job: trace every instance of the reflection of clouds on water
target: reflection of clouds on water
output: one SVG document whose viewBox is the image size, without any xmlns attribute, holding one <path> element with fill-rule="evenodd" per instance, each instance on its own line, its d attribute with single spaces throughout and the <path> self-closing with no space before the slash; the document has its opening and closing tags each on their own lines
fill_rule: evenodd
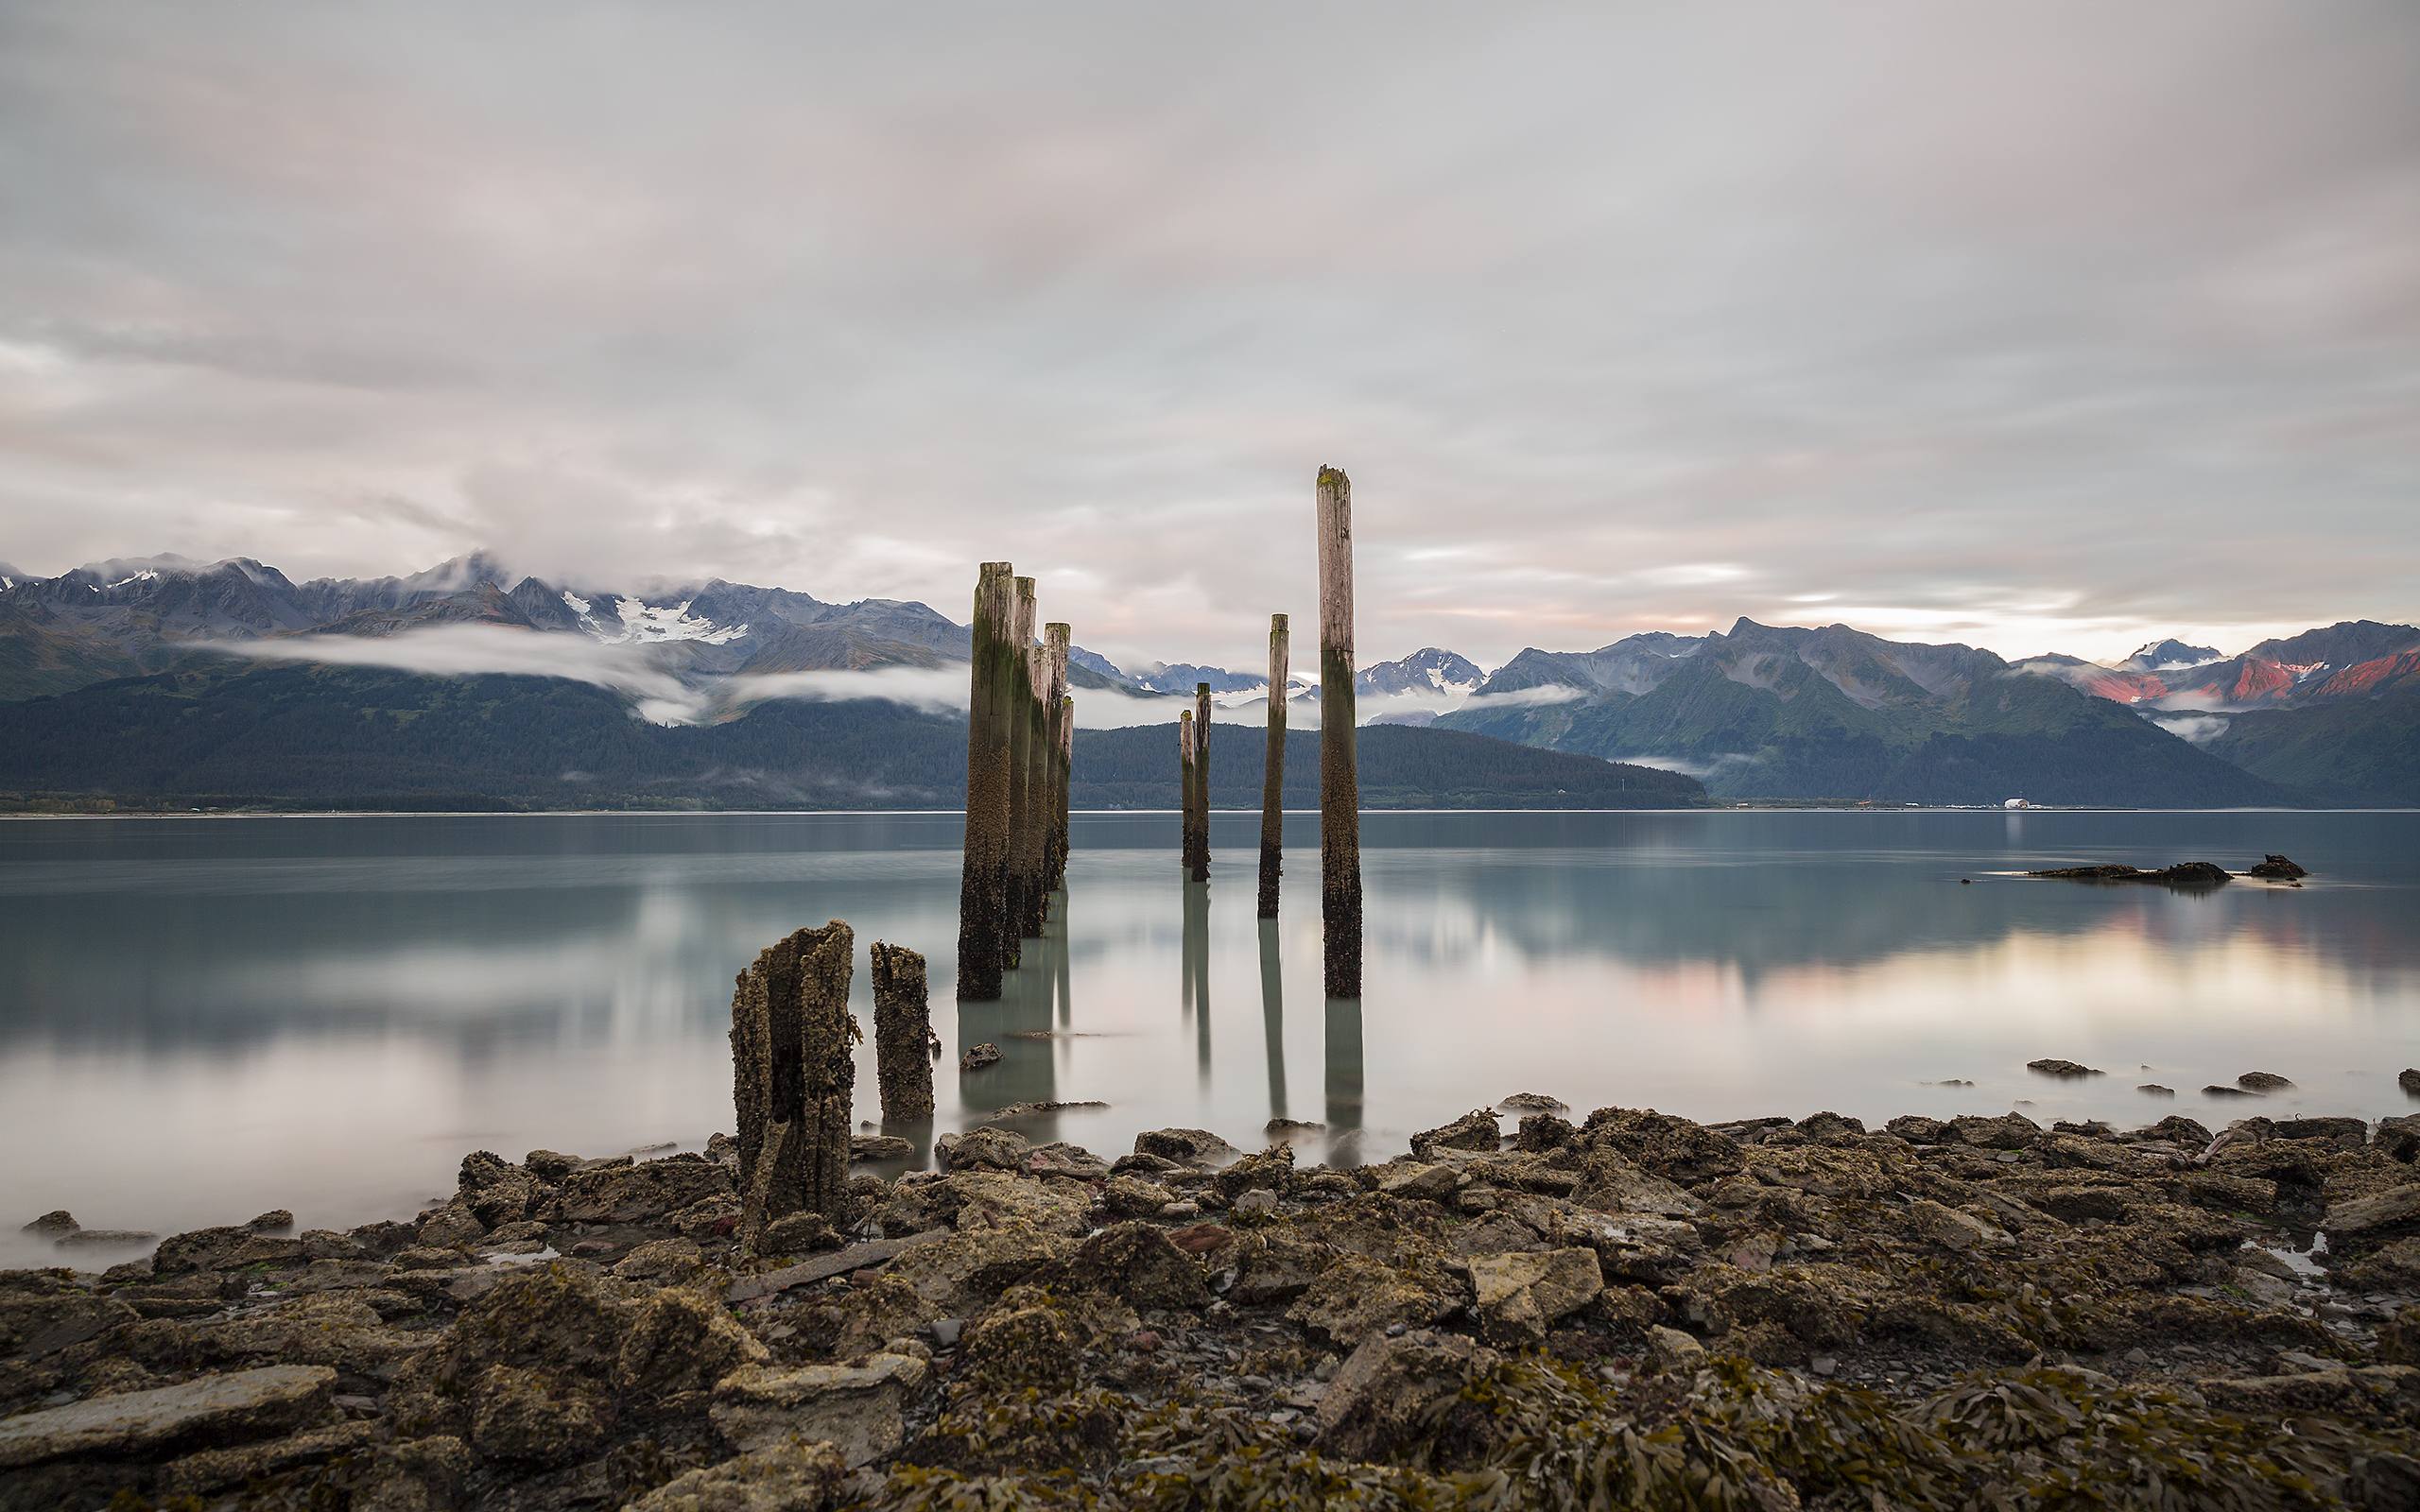
<svg viewBox="0 0 2420 1512">
<path fill-rule="evenodd" d="M 159 1228 L 287 1205 L 357 1216 L 367 1188 L 389 1211 L 442 1186 L 464 1143 L 610 1151 L 666 1138 L 696 1143 L 729 1122 L 728 1005 L 733 972 L 781 933 L 834 918 L 928 955 L 944 1132 L 1012 1103 L 1098 1099 L 1111 1105 L 1015 1125 L 1115 1155 L 1144 1127 L 1202 1125 L 1249 1146 L 1272 1116 L 1328 1122 L 1334 1152 L 1394 1153 L 1406 1135 L 1521 1089 L 1695 1113 L 1996 1111 L 2031 1097 L 2036 1116 L 2156 1117 L 2130 1090 L 2137 1078 L 2187 1088 L 2176 1109 L 2204 1115 L 2189 1090 L 2259 1065 L 2304 1084 L 2266 1110 L 2405 1111 L 2390 1071 L 2420 1060 L 2420 942 L 2409 928 L 2420 817 L 2373 815 L 2086 815 L 2031 812 L 2014 849 L 2002 814 L 1365 815 L 1367 997 L 1352 1005 L 1321 995 L 1315 822 L 1288 822 L 1296 869 L 1283 919 L 1255 919 L 1250 861 L 1219 863 L 1206 886 L 1181 881 L 1168 815 L 1079 816 L 1069 891 L 995 1005 L 954 1002 L 955 816 L 337 820 L 0 827 L 0 1141 L 53 1153 L 0 1175 L 0 1212 L 69 1206 L 87 1221 Z M 2240 883 L 2208 895 L 2074 885 L 2009 877 L 2022 867 L 2091 861 L 2242 860 L 2274 849 L 2322 872 L 2300 892 Z M 2023 1062 L 2048 1054 L 2107 1066 L 2117 1074 L 2070 1087 L 2026 1077 Z M 1250 857 L 1254 816 L 1222 815 L 1216 852 Z M 980 1040 L 1002 1047 L 999 1066 L 961 1076 L 957 1057 Z M 870 1048 L 860 1054 L 860 1116 L 876 1115 Z M 872 1022 L 861 957 L 856 1011 Z"/>
</svg>

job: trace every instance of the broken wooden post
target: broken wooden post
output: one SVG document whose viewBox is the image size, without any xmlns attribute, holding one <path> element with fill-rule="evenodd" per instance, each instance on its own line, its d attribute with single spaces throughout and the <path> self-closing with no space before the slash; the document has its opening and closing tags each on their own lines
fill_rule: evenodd
<svg viewBox="0 0 2420 1512">
<path fill-rule="evenodd" d="M 1343 471 L 1322 466 L 1316 481 L 1317 550 L 1321 595 L 1321 770 L 1322 880 L 1323 974 L 1328 997 L 1358 999 L 1362 981 L 1362 894 L 1359 864 L 1354 680 L 1351 486 Z"/>
<path fill-rule="evenodd" d="M 1045 831 L 1042 864 L 1043 885 L 1046 895 L 1056 892 L 1063 884 L 1066 833 L 1066 812 L 1068 732 L 1068 661 L 1071 644 L 1071 627 L 1064 622 L 1053 622 L 1045 627 L 1047 676 L 1045 689 L 1046 767 L 1048 779 L 1045 802 Z"/>
<path fill-rule="evenodd" d="M 1192 877 L 1194 865 L 1194 810 L 1197 758 L 1193 710 L 1180 711 L 1178 723 L 1181 782 L 1181 868 L 1189 881 Z"/>
<path fill-rule="evenodd" d="M 1210 865 L 1209 821 L 1212 701 L 1209 682 L 1198 682 L 1196 695 L 1194 840 L 1191 876 L 1193 881 L 1207 882 Z"/>
<path fill-rule="evenodd" d="M 929 1120 L 935 1111 L 932 1068 L 928 1049 L 931 1040 L 926 965 L 921 953 L 877 940 L 870 948 L 880 1111 L 885 1123 Z"/>
<path fill-rule="evenodd" d="M 956 992 L 959 1000 L 993 1001 L 1000 997 L 1004 959 L 1002 948 L 1011 791 L 1010 697 L 1018 660 L 1012 634 L 1014 613 L 1012 566 L 1006 562 L 982 563 L 976 591 L 971 641 L 972 662 L 968 740 L 968 770 Z"/>
<path fill-rule="evenodd" d="M 1028 827 L 1032 817 L 1032 776 L 1033 763 L 1031 661 L 1030 656 L 1036 611 L 1035 580 L 1026 576 L 1013 578 L 1011 647 L 1007 714 L 1010 724 L 1011 765 L 1009 790 L 1009 824 L 1006 852 L 1006 905 L 1001 921 L 1003 964 L 1011 969 L 1020 964 L 1029 880 L 1025 868 Z"/>
<path fill-rule="evenodd" d="M 1288 708 L 1289 634 L 1288 614 L 1276 613 L 1270 616 L 1269 696 L 1258 879 L 1258 918 L 1271 919 L 1278 916 L 1280 896 L 1284 763 Z"/>
<path fill-rule="evenodd" d="M 753 965 L 736 976 L 731 1026 L 740 1174 L 742 1243 L 752 1252 L 771 1222 L 800 1211 L 838 1217 L 847 1181 L 855 1070 L 850 1047 L 860 1036 L 847 1005 L 853 967 L 853 932 L 837 919 L 820 929 L 801 929 L 763 951 Z"/>
</svg>

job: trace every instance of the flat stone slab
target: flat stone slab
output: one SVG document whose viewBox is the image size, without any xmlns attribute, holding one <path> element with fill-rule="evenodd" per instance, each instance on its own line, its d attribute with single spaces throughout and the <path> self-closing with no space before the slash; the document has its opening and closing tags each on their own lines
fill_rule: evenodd
<svg viewBox="0 0 2420 1512">
<path fill-rule="evenodd" d="M 0 1419 L 0 1469 L 18 1468 L 68 1457 L 142 1458 L 200 1437 L 217 1442 L 266 1435 L 298 1426 L 324 1410 L 337 1372 L 326 1366 L 276 1366 L 205 1377 L 181 1384 L 85 1400 Z"/>
<path fill-rule="evenodd" d="M 735 1304 L 760 1298 L 776 1293 L 887 1262 L 908 1249 L 942 1238 L 947 1230 L 937 1228 L 900 1238 L 864 1242 L 788 1266 L 737 1279 L 727 1288 L 726 1301 Z"/>
</svg>

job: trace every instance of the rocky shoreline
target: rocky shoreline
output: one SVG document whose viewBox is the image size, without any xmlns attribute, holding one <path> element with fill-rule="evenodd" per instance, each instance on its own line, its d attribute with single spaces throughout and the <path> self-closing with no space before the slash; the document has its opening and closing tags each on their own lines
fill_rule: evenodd
<svg viewBox="0 0 2420 1512">
<path fill-rule="evenodd" d="M 1089 1507 L 2420 1507 L 2420 1119 L 2248 1118 L 2218 1132 L 2178 1116 L 2135 1131 L 2004 1118 L 1901 1118 L 1877 1130 L 1832 1114 L 1705 1125 L 1648 1110 L 1605 1108 L 1574 1122 L 1552 1110 L 1470 1113 L 1384 1165 L 1302 1169 L 1286 1143 L 1247 1155 L 1204 1130 L 1152 1130 L 1116 1160 L 986 1126 L 939 1142 L 940 1172 L 849 1175 L 839 1224 L 793 1213 L 743 1255 L 733 1142 L 663 1159 L 468 1156 L 454 1198 L 409 1222 L 297 1233 L 287 1213 L 167 1238 L 153 1256 L 95 1276 L 56 1269 L 0 1273 L 0 1508 L 704 1509 Z"/>
</svg>

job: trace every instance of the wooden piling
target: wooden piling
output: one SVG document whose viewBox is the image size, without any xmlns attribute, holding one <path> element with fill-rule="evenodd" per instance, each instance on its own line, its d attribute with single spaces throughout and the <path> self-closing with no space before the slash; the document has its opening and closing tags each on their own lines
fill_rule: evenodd
<svg viewBox="0 0 2420 1512">
<path fill-rule="evenodd" d="M 860 1034 L 847 1005 L 853 967 L 853 933 L 846 923 L 835 919 L 820 929 L 802 929 L 769 947 L 735 980 L 731 1032 L 742 1210 L 740 1230 L 743 1246 L 752 1251 L 770 1222 L 800 1211 L 838 1217 L 845 1195 L 855 1074 L 851 1047 Z"/>
<path fill-rule="evenodd" d="M 1211 857 L 1209 837 L 1211 738 L 1213 708 L 1209 682 L 1198 682 L 1196 691 L 1194 839 L 1191 879 L 1200 883 L 1208 881 Z"/>
<path fill-rule="evenodd" d="M 995 1001 L 1001 996 L 1011 789 L 1011 696 L 1020 660 L 1013 638 L 1014 593 L 1011 563 L 988 561 L 979 568 L 972 624 L 967 786 L 956 993 L 963 1001 Z"/>
<path fill-rule="evenodd" d="M 1351 485 L 1343 471 L 1322 466 L 1316 480 L 1317 541 L 1321 596 L 1321 767 L 1323 953 L 1325 992 L 1331 998 L 1358 999 L 1362 981 L 1362 895 L 1357 828 L 1357 776 L 1355 722 Z"/>
<path fill-rule="evenodd" d="M 1020 964 L 1029 881 L 1024 866 L 1032 814 L 1032 771 L 1033 764 L 1031 662 L 1030 657 L 1036 612 L 1035 581 L 1029 576 L 1013 578 L 1011 659 L 1006 713 L 1010 726 L 1011 767 L 1009 784 L 1009 829 L 1005 853 L 1006 897 L 1001 923 L 1003 966 L 1012 969 Z"/>
<path fill-rule="evenodd" d="M 1287 728 L 1289 646 L 1288 615 L 1277 612 L 1270 617 L 1270 675 L 1259 861 L 1257 917 L 1275 919 L 1279 913 L 1282 839 L 1284 761 Z"/>
<path fill-rule="evenodd" d="M 1178 724 L 1181 782 L 1180 827 L 1180 865 L 1185 877 L 1191 881 L 1194 871 L 1194 816 L 1197 761 L 1193 710 L 1180 711 Z"/>
<path fill-rule="evenodd" d="M 1074 698 L 1070 695 L 1062 699 L 1058 739 L 1060 760 L 1057 799 L 1057 842 L 1053 864 L 1054 887 L 1064 888 L 1068 856 L 1071 849 L 1071 813 L 1072 752 L 1076 718 Z"/>
<path fill-rule="evenodd" d="M 1071 627 L 1064 622 L 1052 622 L 1044 627 L 1047 672 L 1045 694 L 1047 772 L 1042 870 L 1046 898 L 1063 886 L 1066 843 L 1069 731 L 1068 660 L 1071 644 Z"/>
<path fill-rule="evenodd" d="M 877 940 L 870 948 L 880 1111 L 885 1123 L 930 1120 L 935 1110 L 932 1065 L 927 1047 L 931 1037 L 926 965 L 921 953 Z"/>
<path fill-rule="evenodd" d="M 1021 878 L 1024 911 L 1020 920 L 1020 932 L 1026 938 L 1040 938 L 1047 912 L 1049 887 L 1046 863 L 1053 800 L 1056 753 L 1049 728 L 1050 702 L 1046 696 L 1049 676 L 1047 646 L 1039 644 L 1028 647 L 1028 684 L 1033 693 L 1026 707 L 1029 749 L 1025 823 L 1018 836 L 1017 864 Z"/>
</svg>

